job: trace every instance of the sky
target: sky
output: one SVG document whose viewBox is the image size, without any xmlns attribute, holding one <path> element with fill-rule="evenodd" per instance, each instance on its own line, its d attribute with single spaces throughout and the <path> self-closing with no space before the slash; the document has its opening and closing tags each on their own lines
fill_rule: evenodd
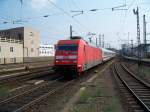
<svg viewBox="0 0 150 112">
<path fill-rule="evenodd" d="M 140 19 L 141 37 L 141 42 L 143 42 L 143 14 L 146 14 L 147 30 L 148 34 L 150 31 L 150 0 L 0 0 L 0 30 L 3 29 L 25 26 L 31 27 L 35 29 L 40 32 L 40 37 L 41 43 L 46 44 L 56 44 L 57 41 L 61 39 L 68 39 L 70 31 L 69 30 L 69 26 L 72 25 L 73 27 L 73 35 L 77 35 L 81 36 L 88 41 L 89 37 L 88 32 L 96 34 L 92 39 L 95 43 L 95 37 L 100 37 L 98 36 L 104 34 L 105 43 L 109 43 L 112 47 L 119 48 L 121 44 L 125 43 L 129 40 L 133 39 L 135 45 L 137 43 L 136 34 L 136 15 L 133 14 L 133 9 L 139 8 Z M 123 7 L 117 8 L 113 12 L 112 9 L 113 7 L 117 7 L 119 6 L 125 6 Z M 81 12 L 71 12 L 73 11 L 83 11 L 83 14 L 75 16 Z M 93 9 L 99 9 L 96 11 L 89 11 Z M 147 40 L 150 40 L 150 36 L 147 36 Z M 43 17 L 47 15 L 49 17 Z M 124 9 L 122 10 L 117 10 L 118 9 Z M 22 1 L 22 5 L 21 2 L 19 2 Z"/>
</svg>

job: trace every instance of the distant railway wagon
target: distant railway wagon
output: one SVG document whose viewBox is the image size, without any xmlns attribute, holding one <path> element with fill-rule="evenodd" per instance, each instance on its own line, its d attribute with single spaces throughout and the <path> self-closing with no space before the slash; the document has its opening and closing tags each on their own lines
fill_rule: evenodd
<svg viewBox="0 0 150 112">
<path fill-rule="evenodd" d="M 110 54 L 109 55 L 109 57 L 107 57 L 108 55 L 105 51 L 105 53 L 103 53 L 102 49 L 94 47 L 90 45 L 85 41 L 84 40 L 79 38 L 80 39 L 63 40 L 59 40 L 56 46 L 55 59 L 54 66 L 55 64 L 55 69 L 57 72 L 64 73 L 69 72 L 69 73 L 73 72 L 78 74 L 79 75 L 80 73 L 85 71 L 103 62 L 103 57 L 107 58 L 107 59 L 110 58 Z"/>
<path fill-rule="evenodd" d="M 114 57 L 116 54 L 116 53 L 110 50 L 109 50 L 102 48 L 102 54 L 103 62 L 107 61 Z"/>
</svg>

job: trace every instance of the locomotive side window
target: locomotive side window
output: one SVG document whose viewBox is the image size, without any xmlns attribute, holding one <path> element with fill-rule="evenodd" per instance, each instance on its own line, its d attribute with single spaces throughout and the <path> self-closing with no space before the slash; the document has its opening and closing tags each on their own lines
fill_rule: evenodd
<svg viewBox="0 0 150 112">
<path fill-rule="evenodd" d="M 70 44 L 66 45 L 59 45 L 57 46 L 57 50 L 66 51 L 77 51 L 78 47 L 76 44 Z"/>
</svg>

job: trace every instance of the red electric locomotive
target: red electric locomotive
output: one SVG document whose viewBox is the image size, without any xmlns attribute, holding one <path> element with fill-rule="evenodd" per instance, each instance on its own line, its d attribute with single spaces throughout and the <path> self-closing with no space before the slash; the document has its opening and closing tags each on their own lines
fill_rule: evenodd
<svg viewBox="0 0 150 112">
<path fill-rule="evenodd" d="M 90 46 L 87 42 L 82 39 L 81 39 L 77 37 L 73 37 L 77 39 L 65 40 L 59 40 L 56 46 L 55 59 L 55 70 L 61 73 L 63 73 L 65 74 L 69 72 L 77 73 L 78 75 L 82 72 L 101 63 L 102 63 L 102 51 L 101 49 Z"/>
</svg>

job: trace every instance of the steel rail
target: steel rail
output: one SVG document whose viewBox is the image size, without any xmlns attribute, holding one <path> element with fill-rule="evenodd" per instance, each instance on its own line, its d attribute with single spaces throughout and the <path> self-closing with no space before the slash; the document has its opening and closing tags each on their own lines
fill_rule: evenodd
<svg viewBox="0 0 150 112">
<path fill-rule="evenodd" d="M 122 63 L 121 64 L 121 65 L 125 71 L 129 73 L 130 75 L 143 84 L 150 89 L 150 84 L 149 84 L 140 78 L 138 77 L 133 73 Z"/>
<path fill-rule="evenodd" d="M 11 75 L 11 74 L 4 76 L 6 75 L 0 76 L 0 84 L 4 83 L 9 82 L 12 80 L 16 80 L 14 79 L 18 80 L 16 79 L 20 78 L 24 77 L 22 78 L 26 77 L 33 76 L 37 73 L 40 74 L 38 73 L 48 72 L 52 71 L 52 68 L 45 68 L 47 69 L 42 70 L 44 69 L 35 70 L 37 71 L 33 71 L 29 72 L 31 71 L 27 72 L 28 71 L 24 72 L 20 73 L 21 74 L 17 74 Z"/>
<path fill-rule="evenodd" d="M 116 72 L 117 75 L 121 81 L 129 91 L 134 97 L 138 102 L 144 109 L 144 111 L 149 112 L 150 112 L 150 109 L 149 108 L 138 96 L 129 86 L 125 80 L 123 79 L 118 71 L 117 65 L 115 64 L 114 68 Z M 131 74 L 130 73 L 130 75 L 131 75 Z M 136 80 L 137 80 L 137 79 L 136 78 Z M 139 81 L 139 80 L 138 79 L 138 81 Z"/>
<path fill-rule="evenodd" d="M 10 68 L 6 68 L 8 67 L 2 68 L 0 68 L 0 75 L 5 74 L 18 73 L 24 71 L 34 70 L 43 68 L 54 67 L 51 65 L 47 65 L 37 66 L 33 65 L 31 66 L 24 66 L 22 67 L 23 66 L 19 67 L 14 68 L 16 67 Z"/>
<path fill-rule="evenodd" d="M 73 79 L 72 81 L 70 81 L 59 87 L 52 90 L 47 93 L 46 93 L 38 98 L 23 106 L 12 112 L 20 112 L 25 109 L 26 109 L 38 102 L 47 97 L 50 95 L 54 94 L 55 93 L 63 88 L 68 86 L 68 85 L 74 81 Z"/>
<path fill-rule="evenodd" d="M 17 98 L 18 97 L 25 96 L 23 95 L 29 94 L 34 91 L 38 89 L 47 85 L 53 84 L 54 83 L 63 78 L 64 77 L 59 77 L 61 78 L 56 79 L 53 81 L 49 83 L 47 83 L 43 85 L 41 85 L 33 89 L 31 89 L 22 93 L 21 93 L 9 98 L 2 101 L 0 101 L 0 105 L 2 105 L 6 103 L 13 101 L 12 100 Z"/>
</svg>

